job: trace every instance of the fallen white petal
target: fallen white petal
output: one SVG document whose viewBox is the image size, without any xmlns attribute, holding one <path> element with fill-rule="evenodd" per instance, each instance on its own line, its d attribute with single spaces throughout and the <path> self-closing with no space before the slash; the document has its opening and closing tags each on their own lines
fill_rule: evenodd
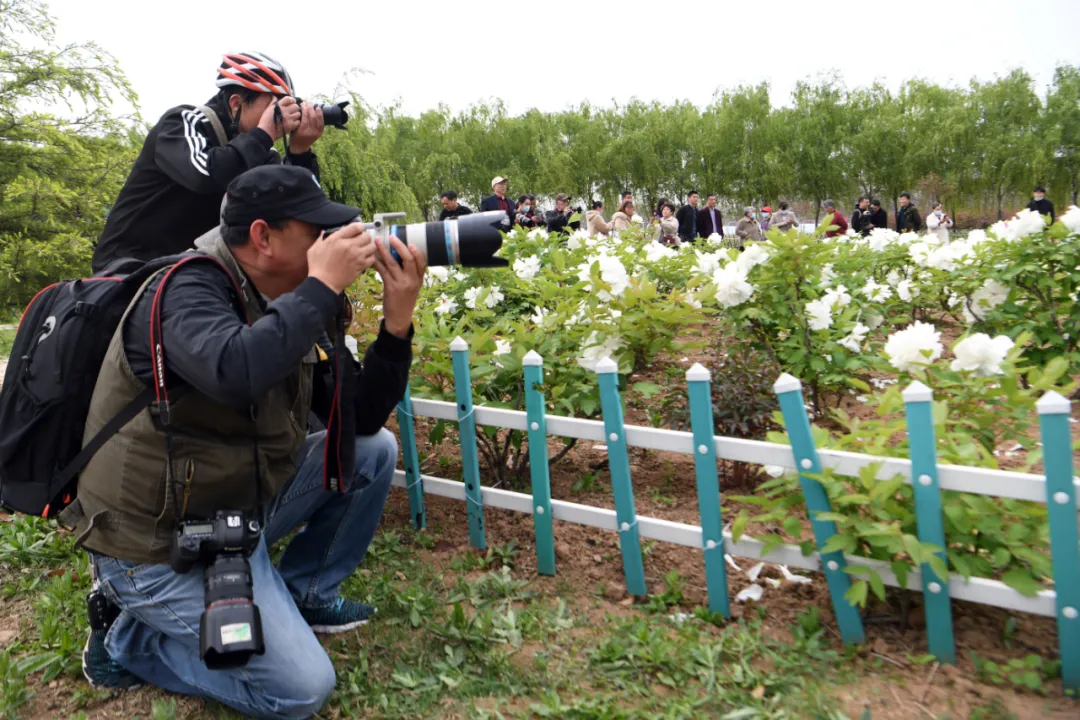
<svg viewBox="0 0 1080 720">
<path fill-rule="evenodd" d="M 779 565 L 780 570 L 785 580 L 801 584 L 808 584 L 812 583 L 812 579 L 808 577 L 792 573 L 785 565 Z"/>
<path fill-rule="evenodd" d="M 756 582 L 761 572 L 764 568 L 765 564 L 764 562 L 760 562 L 754 566 L 746 572 L 747 577 L 752 581 L 750 582 Z"/>
<path fill-rule="evenodd" d="M 745 602 L 748 600 L 757 601 L 761 598 L 764 592 L 764 588 L 756 584 L 752 584 L 737 594 L 735 600 L 740 603 Z"/>
<path fill-rule="evenodd" d="M 783 581 L 773 578 L 764 578 L 765 582 L 767 582 L 771 587 L 776 588 L 780 587 Z"/>
<path fill-rule="evenodd" d="M 730 554 L 725 554 L 725 559 L 728 564 L 736 571 L 741 572 L 741 568 L 736 564 L 733 558 Z"/>
</svg>

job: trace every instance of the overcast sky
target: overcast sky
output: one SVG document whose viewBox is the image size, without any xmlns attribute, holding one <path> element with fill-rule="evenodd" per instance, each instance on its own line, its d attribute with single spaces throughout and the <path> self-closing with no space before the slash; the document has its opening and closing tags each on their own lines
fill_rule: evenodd
<svg viewBox="0 0 1080 720">
<path fill-rule="evenodd" d="M 373 105 L 402 101 L 404 111 L 413 115 L 443 103 L 457 110 L 479 101 L 500 97 L 515 114 L 532 107 L 551 112 L 585 101 L 606 106 L 631 99 L 709 103 L 716 90 L 769 81 L 774 105 L 785 104 L 796 80 L 834 69 L 840 71 L 848 87 L 867 85 L 879 78 L 894 88 L 907 78 L 922 77 L 944 84 L 966 85 L 972 77 L 988 80 L 1017 66 L 1032 72 L 1042 95 L 1057 63 L 1080 65 L 1080 0 L 955 0 L 880 2 L 777 0 L 770 2 L 656 2 L 587 0 L 571 3 L 400 0 L 388 2 L 313 0 L 49 0 L 61 41 L 95 41 L 116 57 L 138 93 L 143 118 L 152 123 L 170 106 L 201 103 L 214 94 L 215 73 L 223 52 L 258 50 L 278 59 L 289 69 L 300 95 L 333 94 L 351 67 L 370 72 L 353 78 L 350 86 Z"/>
</svg>

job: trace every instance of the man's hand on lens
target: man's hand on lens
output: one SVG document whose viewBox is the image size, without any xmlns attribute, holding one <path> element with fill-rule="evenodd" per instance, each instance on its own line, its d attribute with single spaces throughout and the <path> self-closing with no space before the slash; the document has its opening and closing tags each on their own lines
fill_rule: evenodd
<svg viewBox="0 0 1080 720">
<path fill-rule="evenodd" d="M 298 127 L 292 136 L 290 150 L 295 154 L 306 153 L 321 136 L 324 130 L 324 121 L 322 109 L 313 107 L 310 103 L 304 102 L 301 107 L 302 113 L 302 118 Z"/>
<path fill-rule="evenodd" d="M 264 112 L 260 119 L 258 127 L 268 134 L 274 142 L 280 139 L 286 134 L 293 132 L 301 124 L 301 107 L 292 96 L 286 96 L 272 102 Z M 280 117 L 276 117 L 275 108 L 280 112 Z"/>
<path fill-rule="evenodd" d="M 384 283 L 384 298 L 383 305 L 385 325 L 387 331 L 399 338 L 407 338 L 413 315 L 427 265 L 426 259 L 416 247 L 407 246 L 396 237 L 390 236 L 390 243 L 403 261 L 400 265 L 392 256 L 389 247 L 380 240 L 376 239 L 377 252 L 374 265 Z"/>
<path fill-rule="evenodd" d="M 353 283 L 359 275 L 371 267 L 374 263 L 376 251 L 371 235 L 358 223 L 352 223 L 329 236 L 315 241 L 307 253 L 308 265 L 308 275 L 321 281 L 336 293 L 341 293 Z"/>
</svg>

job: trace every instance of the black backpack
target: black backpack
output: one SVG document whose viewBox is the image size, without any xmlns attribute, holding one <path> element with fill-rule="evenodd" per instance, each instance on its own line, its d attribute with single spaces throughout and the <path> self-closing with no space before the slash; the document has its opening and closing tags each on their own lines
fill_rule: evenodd
<svg viewBox="0 0 1080 720">
<path fill-rule="evenodd" d="M 83 446 L 83 434 L 94 388 L 109 344 L 125 312 L 147 280 L 166 267 L 199 260 L 218 261 L 208 255 L 191 253 L 143 262 L 130 259 L 119 260 L 91 278 L 58 282 L 43 289 L 31 300 L 20 320 L 0 394 L 0 504 L 19 512 L 51 518 L 75 499 L 77 476 L 104 443 L 156 399 L 155 388 L 149 386 Z M 169 272 L 159 285 L 159 289 L 173 273 Z"/>
</svg>

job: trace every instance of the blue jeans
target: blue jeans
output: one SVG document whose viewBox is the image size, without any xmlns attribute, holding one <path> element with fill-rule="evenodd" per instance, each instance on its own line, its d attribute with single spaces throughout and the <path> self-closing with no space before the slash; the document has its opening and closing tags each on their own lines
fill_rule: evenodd
<svg viewBox="0 0 1080 720">
<path fill-rule="evenodd" d="M 297 607 L 324 607 L 336 602 L 339 585 L 361 562 L 378 526 L 396 465 L 397 447 L 395 436 L 385 428 L 375 435 L 357 438 L 357 475 L 344 493 L 326 493 L 323 488 L 323 433 L 310 434 L 299 456 L 297 474 L 272 501 L 264 537 L 250 558 L 255 600 L 264 630 L 265 655 L 254 656 L 245 667 L 226 670 L 208 670 L 199 657 L 200 617 L 205 608 L 203 578 L 200 566 L 183 575 L 173 572 L 168 565 L 132 563 L 94 554 L 97 577 L 105 593 L 122 611 L 105 638 L 110 657 L 143 680 L 171 692 L 211 698 L 248 715 L 261 718 L 306 718 L 317 712 L 331 695 L 336 683 L 335 669 Z M 266 548 L 306 522 L 306 527 L 293 538 L 275 569 Z"/>
</svg>

